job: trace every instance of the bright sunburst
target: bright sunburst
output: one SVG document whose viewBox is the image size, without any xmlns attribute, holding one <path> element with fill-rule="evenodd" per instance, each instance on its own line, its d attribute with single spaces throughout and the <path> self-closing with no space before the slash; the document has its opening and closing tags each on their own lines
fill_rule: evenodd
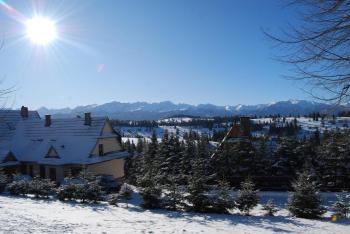
<svg viewBox="0 0 350 234">
<path fill-rule="evenodd" d="M 55 24 L 52 20 L 45 18 L 40 17 L 36 17 L 26 21 L 26 35 L 32 42 L 36 44 L 45 46 L 46 45 L 53 41 L 57 36 Z"/>
</svg>

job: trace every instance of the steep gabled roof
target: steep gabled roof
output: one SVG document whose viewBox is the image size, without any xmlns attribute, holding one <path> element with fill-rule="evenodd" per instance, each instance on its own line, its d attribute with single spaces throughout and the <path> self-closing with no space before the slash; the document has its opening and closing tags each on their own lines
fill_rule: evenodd
<svg viewBox="0 0 350 234">
<path fill-rule="evenodd" d="M 226 136 L 226 138 L 234 138 L 241 137 L 243 136 L 243 132 L 240 126 L 236 124 L 234 124 L 229 131 Z"/>
<path fill-rule="evenodd" d="M 84 118 L 56 119 L 51 119 L 51 126 L 45 127 L 45 120 L 37 119 L 21 121 L 17 124 L 15 132 L 9 144 L 5 144 L 7 148 L 12 151 L 19 161 L 27 161 L 36 162 L 42 164 L 60 165 L 69 164 L 88 164 L 93 162 L 95 163 L 101 161 L 110 160 L 110 158 L 98 157 L 94 159 L 89 158 L 91 149 L 92 149 L 96 142 L 97 138 L 101 137 L 102 129 L 108 120 L 107 118 L 93 117 L 90 125 L 84 125 Z M 59 157 L 45 157 L 47 154 L 50 148 L 54 148 Z M 113 158 L 125 157 L 125 151 L 124 154 L 115 154 Z M 115 134 L 116 138 L 119 135 Z"/>
</svg>

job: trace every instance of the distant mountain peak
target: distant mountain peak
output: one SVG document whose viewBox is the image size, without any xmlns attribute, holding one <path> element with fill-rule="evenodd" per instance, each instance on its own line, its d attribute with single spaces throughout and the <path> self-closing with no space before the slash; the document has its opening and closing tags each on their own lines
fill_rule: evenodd
<svg viewBox="0 0 350 234">
<path fill-rule="evenodd" d="M 227 106 L 221 106 L 210 104 L 202 104 L 194 105 L 182 103 L 176 104 L 170 101 L 155 102 L 151 103 L 145 102 L 138 102 L 126 103 L 114 101 L 99 105 L 95 104 L 83 106 L 78 106 L 74 108 L 50 109 L 43 107 L 38 109 L 40 115 L 50 114 L 56 117 L 74 117 L 82 114 L 85 112 L 91 112 L 93 116 L 106 116 L 117 119 L 140 120 L 157 120 L 162 118 L 166 118 L 170 116 L 183 115 L 208 117 L 234 115 L 270 115 L 274 114 L 289 115 L 303 115 L 315 112 L 327 113 L 327 111 L 337 112 L 336 111 L 344 110 L 344 106 L 335 107 L 328 104 L 311 101 L 291 99 L 292 100 L 273 102 L 267 104 L 249 105 L 240 104 L 235 106 L 225 105 Z"/>
</svg>

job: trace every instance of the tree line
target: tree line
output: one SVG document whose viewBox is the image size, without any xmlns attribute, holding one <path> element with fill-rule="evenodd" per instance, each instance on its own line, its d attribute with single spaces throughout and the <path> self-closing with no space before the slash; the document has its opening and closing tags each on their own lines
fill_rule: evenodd
<svg viewBox="0 0 350 234">
<path fill-rule="evenodd" d="M 310 171 L 322 190 L 336 191 L 349 190 L 350 186 L 350 148 L 348 144 L 350 137 L 349 130 L 342 131 L 338 130 L 331 131 L 321 134 L 317 129 L 313 134 L 300 140 L 292 136 L 285 136 L 270 140 L 268 138 L 238 139 L 234 142 L 224 143 L 218 147 L 210 143 L 208 135 L 199 135 L 188 134 L 187 139 L 181 139 L 178 135 L 165 132 L 159 143 L 154 132 L 149 142 L 140 138 L 136 144 L 130 141 L 124 142 L 124 148 L 134 155 L 128 159 L 125 166 L 126 177 L 129 183 L 138 185 L 144 176 L 149 175 L 157 183 L 163 185 L 174 183 L 187 186 L 194 175 L 199 175 L 209 184 L 218 184 L 220 180 L 225 180 L 232 186 L 238 186 L 248 176 L 253 178 L 258 188 L 262 189 L 285 190 L 291 189 L 292 181 L 296 179 L 297 174 L 305 170 Z"/>
</svg>

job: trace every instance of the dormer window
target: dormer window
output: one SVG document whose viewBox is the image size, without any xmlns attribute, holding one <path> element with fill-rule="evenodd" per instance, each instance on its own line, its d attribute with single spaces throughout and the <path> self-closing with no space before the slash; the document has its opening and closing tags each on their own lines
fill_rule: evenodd
<svg viewBox="0 0 350 234">
<path fill-rule="evenodd" d="M 11 152 L 9 152 L 5 157 L 3 161 L 3 162 L 16 161 L 17 161 L 17 160 L 13 153 Z"/>
<path fill-rule="evenodd" d="M 98 146 L 99 152 L 99 156 L 103 156 L 104 155 L 104 151 L 103 144 L 99 144 Z"/>
<path fill-rule="evenodd" d="M 51 146 L 48 151 L 48 152 L 45 157 L 46 158 L 60 158 L 56 150 L 53 146 Z"/>
</svg>

